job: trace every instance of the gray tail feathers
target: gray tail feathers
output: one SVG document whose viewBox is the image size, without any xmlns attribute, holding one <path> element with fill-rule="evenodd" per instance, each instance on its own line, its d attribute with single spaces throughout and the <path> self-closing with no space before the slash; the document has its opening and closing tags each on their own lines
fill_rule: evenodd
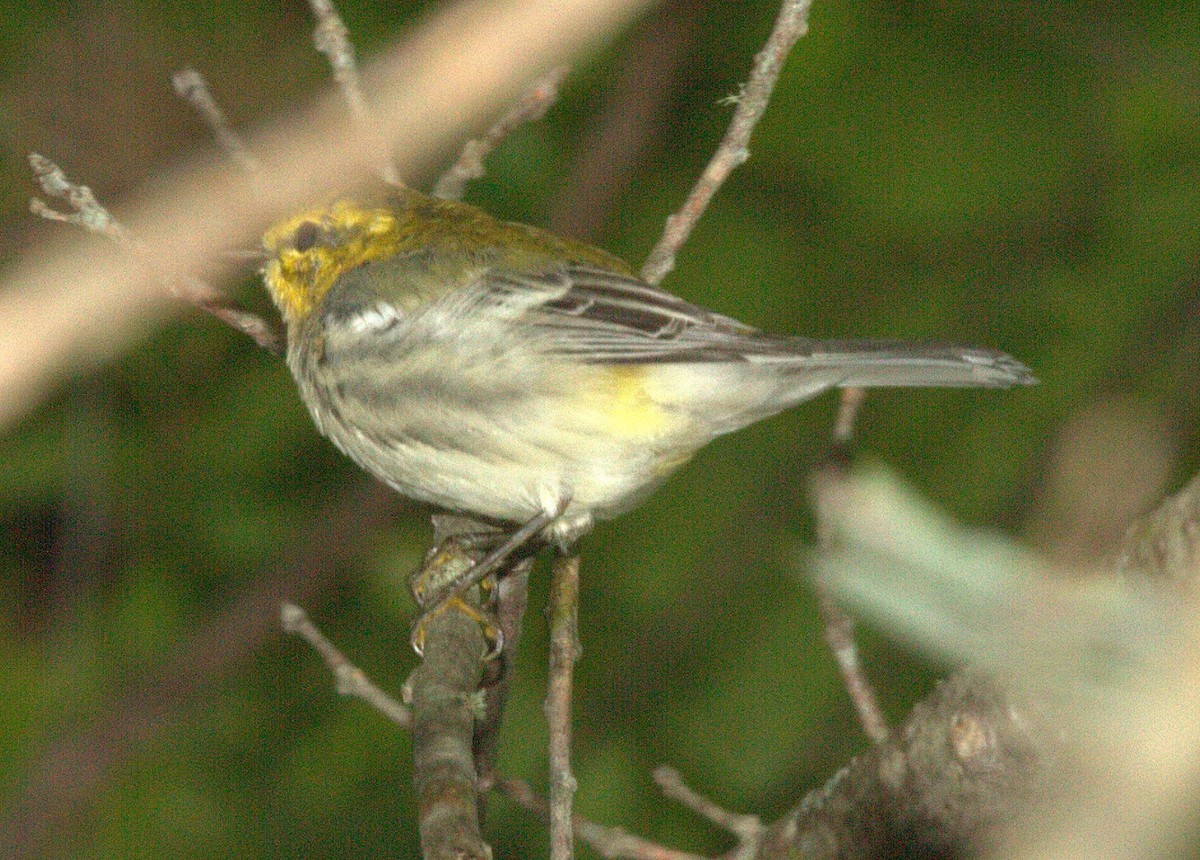
<svg viewBox="0 0 1200 860">
<path fill-rule="evenodd" d="M 950 345 L 865 340 L 823 341 L 795 338 L 778 345 L 786 347 L 775 354 L 775 358 L 785 363 L 795 360 L 798 371 L 826 372 L 834 385 L 845 387 L 1003 387 L 1034 384 L 1037 380 L 1028 368 L 1005 353 L 996 350 Z"/>
</svg>

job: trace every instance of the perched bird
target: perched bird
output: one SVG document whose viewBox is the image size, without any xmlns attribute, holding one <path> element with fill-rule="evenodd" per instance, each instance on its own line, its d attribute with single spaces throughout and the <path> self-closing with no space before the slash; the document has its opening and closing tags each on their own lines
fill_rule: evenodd
<svg viewBox="0 0 1200 860">
<path fill-rule="evenodd" d="M 625 263 L 602 250 L 525 225 L 501 221 L 472 206 L 398 189 L 382 202 L 346 200 L 301 212 L 266 232 L 264 280 L 287 325 L 289 366 L 318 429 L 353 460 L 406 496 L 497 523 L 531 524 L 565 546 L 590 529 L 594 521 L 631 509 L 707 442 L 839 386 L 1009 386 L 1034 382 L 1030 370 L 1004 353 L 987 349 L 884 341 L 818 340 L 770 334 L 686 301 L 639 279 Z"/>
</svg>

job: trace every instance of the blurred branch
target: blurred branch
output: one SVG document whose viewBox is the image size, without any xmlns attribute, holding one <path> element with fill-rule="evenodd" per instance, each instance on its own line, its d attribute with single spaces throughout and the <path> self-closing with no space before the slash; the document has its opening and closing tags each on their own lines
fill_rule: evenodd
<svg viewBox="0 0 1200 860">
<path fill-rule="evenodd" d="M 1153 511 L 1129 527 L 1117 558 L 1117 569 L 1127 578 L 1165 582 L 1185 596 L 1194 597 L 1200 592 L 1200 476 L 1196 476 L 1178 493 L 1168 498 Z"/>
<path fill-rule="evenodd" d="M 698 6 L 706 0 L 664 0 L 634 28 L 633 38 L 628 40 L 615 67 L 616 78 L 604 91 L 603 102 L 575 145 L 568 177 L 562 182 L 547 224 L 554 232 L 585 240 L 595 236 L 612 212 L 616 201 L 623 198 L 647 149 L 663 134 L 670 99 L 677 93 L 690 51 L 694 48 L 698 27 Z"/>
<path fill-rule="evenodd" d="M 540 77 L 524 92 L 511 109 L 492 125 L 482 137 L 468 141 L 463 147 L 457 159 L 439 178 L 432 191 L 433 196 L 445 199 L 460 200 L 469 181 L 484 176 L 484 161 L 500 143 L 521 125 L 541 119 L 558 98 L 558 89 L 569 70 L 567 66 L 560 66 Z"/>
<path fill-rule="evenodd" d="M 45 193 L 65 200 L 75 211 L 71 213 L 58 212 L 37 197 L 30 201 L 30 211 L 44 218 L 76 225 L 88 231 L 105 237 L 117 244 L 133 262 L 149 266 L 150 252 L 96 198 L 88 187 L 70 182 L 61 167 L 37 153 L 31 153 L 28 158 L 34 176 Z M 239 307 L 225 296 L 197 277 L 165 281 L 165 288 L 180 299 L 208 313 L 254 340 L 259 346 L 276 355 L 282 355 L 284 347 L 281 336 L 266 320 Z"/>
<path fill-rule="evenodd" d="M 62 731 L 62 725 L 47 727 L 45 735 L 53 738 L 26 766 L 24 779 L 10 794 L 0 817 L 0 856 L 10 860 L 72 855 L 61 850 L 82 826 L 112 774 L 154 740 L 165 726 L 173 725 L 200 692 L 219 683 L 258 654 L 264 642 L 277 634 L 276 613 L 281 601 L 309 602 L 322 592 L 334 576 L 378 529 L 389 522 L 397 506 L 395 494 L 375 481 L 363 481 L 313 516 L 310 533 L 289 559 L 255 577 L 218 612 L 195 621 L 189 636 L 177 644 L 168 662 L 147 672 L 143 680 L 115 685 L 113 698 L 91 725 L 76 731 Z"/>
<path fill-rule="evenodd" d="M 1157 856 L 1183 842 L 1200 771 L 1200 642 L 1194 595 L 1200 528 L 1199 477 L 1129 532 L 1120 563 L 1085 576 L 1050 570 L 1010 541 L 952 525 L 873 479 L 819 488 L 843 538 L 836 550 L 841 558 L 819 558 L 820 576 L 892 631 L 973 670 L 952 675 L 884 742 L 856 760 L 774 826 L 762 856 L 847 857 L 961 855 L 1002 840 L 1023 857 L 1115 858 Z"/>
<path fill-rule="evenodd" d="M 373 62 L 372 92 L 378 121 L 369 129 L 347 129 L 337 106 L 322 102 L 302 110 L 290 105 L 282 122 L 248 136 L 249 147 L 258 155 L 263 168 L 251 179 L 201 160 L 175 174 L 174 181 L 130 204 L 124 222 L 151 255 L 139 267 L 124 259 L 96 259 L 94 249 L 82 242 L 60 243 L 57 250 L 44 249 L 6 269 L 0 292 L 0 393 L 0 429 L 31 409 L 59 378 L 103 363 L 131 338 L 145 336 L 151 317 L 165 312 L 160 280 L 187 280 L 281 215 L 344 188 L 378 164 L 379 152 L 390 151 L 401 175 L 420 172 L 440 149 L 491 117 L 519 93 L 521 84 L 545 68 L 570 61 L 640 11 L 650 0 L 530 0 L 517 4 L 495 0 L 472 0 L 451 5 Z"/>
<path fill-rule="evenodd" d="M 662 237 L 650 253 L 641 270 L 642 279 L 657 285 L 674 267 L 676 253 L 687 239 L 715 194 L 732 171 L 746 161 L 749 156 L 748 144 L 751 133 L 765 111 L 785 60 L 795 42 L 807 32 L 808 15 L 812 0 L 784 0 L 777 18 L 774 29 L 764 47 L 756 57 L 748 82 L 734 100 L 736 107 L 725 136 L 687 199 L 677 213 L 668 217 Z"/>
</svg>

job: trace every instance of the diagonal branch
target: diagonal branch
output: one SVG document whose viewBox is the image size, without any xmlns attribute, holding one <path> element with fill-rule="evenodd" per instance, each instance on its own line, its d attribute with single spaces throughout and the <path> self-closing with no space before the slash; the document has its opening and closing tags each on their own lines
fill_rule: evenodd
<svg viewBox="0 0 1200 860">
<path fill-rule="evenodd" d="M 652 284 L 658 284 L 674 267 L 676 253 L 688 238 L 710 201 L 733 170 L 749 158 L 747 145 L 752 132 L 765 111 L 787 55 L 797 40 L 807 32 L 808 15 L 812 0 L 785 0 L 767 43 L 757 56 L 749 80 L 735 100 L 736 108 L 723 140 L 679 211 L 668 217 L 662 236 L 643 265 L 640 273 L 643 279 Z"/>
<path fill-rule="evenodd" d="M 488 129 L 482 137 L 468 141 L 464 146 L 455 162 L 444 172 L 433 188 L 432 195 L 438 198 L 456 200 L 461 199 L 468 183 L 484 175 L 484 161 L 506 137 L 522 124 L 539 121 L 558 98 L 558 90 L 568 71 L 568 66 L 559 66 L 535 80 L 510 109 Z"/>
<path fill-rule="evenodd" d="M 217 103 L 204 77 L 198 70 L 189 67 L 180 70 L 172 75 L 172 84 L 176 94 L 194 108 L 209 128 L 221 149 L 247 173 L 256 173 L 260 168 L 258 161 L 250 152 L 242 138 L 231 126 L 226 115 Z"/>
</svg>

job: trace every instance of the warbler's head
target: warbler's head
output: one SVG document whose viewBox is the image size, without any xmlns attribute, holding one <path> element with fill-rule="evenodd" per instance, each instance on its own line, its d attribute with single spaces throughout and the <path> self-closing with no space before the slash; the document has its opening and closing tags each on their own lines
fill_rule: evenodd
<svg viewBox="0 0 1200 860">
<path fill-rule="evenodd" d="M 406 188 L 392 188 L 383 204 L 345 200 L 298 214 L 270 228 L 262 239 L 269 260 L 264 268 L 265 284 L 290 327 L 304 322 L 342 275 L 354 268 L 408 252 L 428 250 L 435 263 L 426 281 L 444 280 L 449 286 L 464 267 L 494 265 L 518 270 L 536 268 L 563 261 L 582 262 L 624 274 L 630 271 L 625 263 L 602 250 L 531 227 L 497 220 L 474 206 L 455 201 L 435 199 Z"/>
<path fill-rule="evenodd" d="M 362 264 L 394 255 L 399 247 L 401 234 L 395 211 L 385 207 L 375 207 L 351 201 L 340 201 L 328 206 L 310 209 L 272 226 L 262 238 L 268 260 L 263 270 L 265 283 L 273 299 L 289 325 L 303 322 L 342 274 Z"/>
</svg>

